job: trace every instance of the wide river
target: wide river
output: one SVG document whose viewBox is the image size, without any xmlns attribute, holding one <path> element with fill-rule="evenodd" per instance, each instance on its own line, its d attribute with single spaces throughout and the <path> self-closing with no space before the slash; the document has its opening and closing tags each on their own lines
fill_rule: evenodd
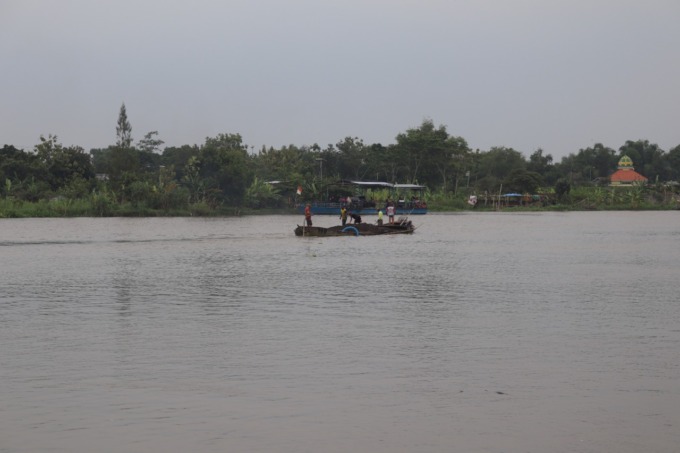
<svg viewBox="0 0 680 453">
<path fill-rule="evenodd" d="M 296 238 L 292 232 L 302 216 L 259 216 L 236 218 L 156 218 L 0 219 L 0 452 L 131 452 L 316 452 L 664 453 L 680 451 L 680 212 L 505 213 L 430 214 L 411 218 L 418 227 L 413 235 L 322 238 Z M 332 226 L 337 218 L 316 216 L 315 225 Z"/>
</svg>

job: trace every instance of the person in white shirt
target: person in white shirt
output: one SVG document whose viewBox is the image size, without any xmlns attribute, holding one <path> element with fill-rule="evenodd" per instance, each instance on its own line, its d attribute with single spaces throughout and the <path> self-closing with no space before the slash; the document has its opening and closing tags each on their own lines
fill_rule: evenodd
<svg viewBox="0 0 680 453">
<path fill-rule="evenodd" d="M 394 224 L 395 208 L 393 204 L 391 203 L 390 203 L 387 208 L 387 214 L 389 221 L 390 224 Z"/>
</svg>

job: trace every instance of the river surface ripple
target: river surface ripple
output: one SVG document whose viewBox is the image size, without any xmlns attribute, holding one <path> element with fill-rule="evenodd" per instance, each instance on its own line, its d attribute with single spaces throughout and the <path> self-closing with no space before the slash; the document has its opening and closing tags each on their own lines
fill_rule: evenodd
<svg viewBox="0 0 680 453">
<path fill-rule="evenodd" d="M 430 214 L 411 218 L 418 227 L 414 235 L 369 237 L 297 238 L 292 233 L 302 216 L 262 216 L 210 219 L 0 219 L 0 453 L 39 452 L 425 452 L 675 452 L 680 444 L 680 212 L 503 213 Z M 317 215 L 315 225 L 332 226 L 338 219 Z"/>
</svg>

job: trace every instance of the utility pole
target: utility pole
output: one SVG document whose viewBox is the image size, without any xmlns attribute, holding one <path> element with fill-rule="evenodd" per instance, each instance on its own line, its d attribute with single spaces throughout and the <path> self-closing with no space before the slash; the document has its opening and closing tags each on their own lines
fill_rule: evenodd
<svg viewBox="0 0 680 453">
<path fill-rule="evenodd" d="M 323 160 L 325 159 L 319 158 L 315 159 L 319 162 L 320 172 L 320 180 L 324 179 L 323 178 L 323 168 L 322 170 Z"/>
</svg>

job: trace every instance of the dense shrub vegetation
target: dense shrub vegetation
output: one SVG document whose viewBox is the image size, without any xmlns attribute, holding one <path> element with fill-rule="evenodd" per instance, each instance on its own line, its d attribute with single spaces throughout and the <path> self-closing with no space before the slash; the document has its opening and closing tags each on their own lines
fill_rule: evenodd
<svg viewBox="0 0 680 453">
<path fill-rule="evenodd" d="M 394 145 L 364 144 L 361 139 L 348 137 L 334 145 L 288 146 L 251 151 L 238 134 L 223 134 L 207 138 L 203 144 L 163 148 L 157 132 L 150 132 L 134 145 L 124 104 L 119 114 L 116 143 L 104 149 L 92 149 L 88 154 L 79 146 L 63 146 L 55 136 L 42 137 L 33 150 L 22 150 L 6 144 L 0 151 L 0 216 L 218 215 L 289 208 L 296 202 L 322 198 L 329 195 L 329 184 L 342 179 L 417 183 L 427 186 L 426 200 L 432 210 L 470 209 L 466 201 L 470 194 L 484 200 L 476 209 L 491 208 L 490 195 L 511 192 L 543 195 L 542 202 L 527 204 L 530 208 L 590 209 L 627 209 L 672 208 L 677 206 L 677 183 L 680 179 L 680 145 L 666 152 L 647 140 L 627 141 L 616 151 L 601 144 L 579 150 L 556 162 L 541 149 L 534 150 L 527 158 L 522 152 L 506 147 L 495 147 L 485 151 L 470 149 L 464 138 L 449 135 L 445 126 L 437 127 L 427 119 L 418 127 L 397 135 Z M 649 178 L 647 184 L 630 187 L 609 187 L 608 178 L 616 169 L 619 159 L 625 155 L 633 159 L 635 170 Z"/>
</svg>

